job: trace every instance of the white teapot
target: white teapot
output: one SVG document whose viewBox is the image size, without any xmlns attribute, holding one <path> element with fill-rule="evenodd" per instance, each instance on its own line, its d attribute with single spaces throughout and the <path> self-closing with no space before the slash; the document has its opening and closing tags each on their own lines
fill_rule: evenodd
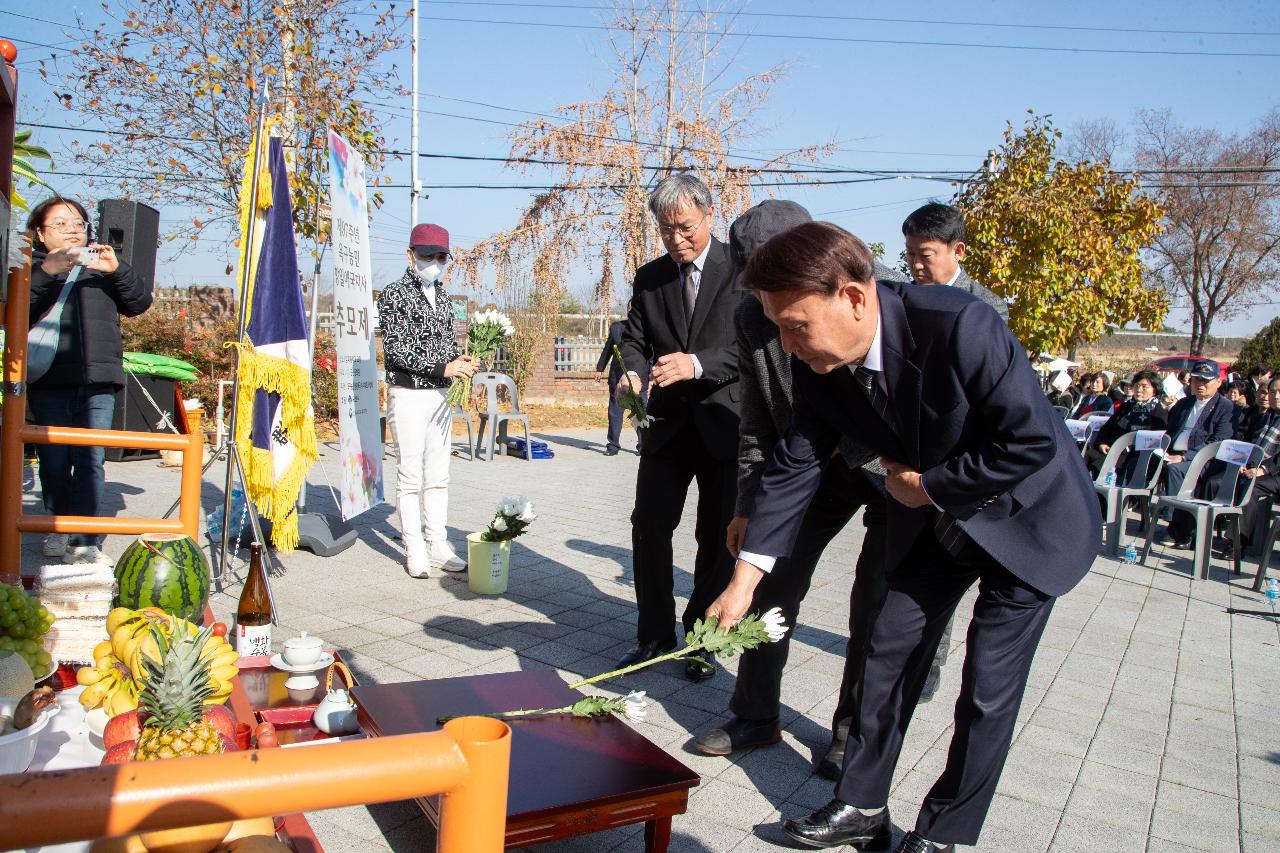
<svg viewBox="0 0 1280 853">
<path fill-rule="evenodd" d="M 327 734 L 335 736 L 356 733 L 359 729 L 355 708 L 346 689 L 332 688 L 317 706 L 312 719 L 316 728 Z"/>
</svg>

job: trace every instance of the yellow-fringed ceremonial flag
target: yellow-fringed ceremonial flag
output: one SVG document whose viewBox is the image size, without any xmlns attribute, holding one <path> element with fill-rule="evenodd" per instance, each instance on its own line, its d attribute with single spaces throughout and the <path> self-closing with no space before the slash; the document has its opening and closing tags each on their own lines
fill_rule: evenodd
<svg viewBox="0 0 1280 853">
<path fill-rule="evenodd" d="M 253 246 L 242 240 L 241 269 L 248 263 L 247 292 L 240 294 L 249 306 L 245 345 L 239 350 L 237 443 L 242 462 L 247 495 L 272 525 L 271 542 L 277 549 L 292 550 L 298 543 L 296 502 L 309 470 L 317 458 L 317 444 L 311 400 L 308 329 L 297 263 L 287 167 L 280 138 L 269 137 L 259 158 L 259 193 L 251 206 L 253 152 L 248 157 L 240 198 L 241 234 L 248 234 L 249 216 L 255 217 Z"/>
</svg>

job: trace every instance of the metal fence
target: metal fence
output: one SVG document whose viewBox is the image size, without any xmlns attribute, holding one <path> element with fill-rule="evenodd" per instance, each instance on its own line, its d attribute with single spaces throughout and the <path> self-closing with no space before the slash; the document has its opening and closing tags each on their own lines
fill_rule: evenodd
<svg viewBox="0 0 1280 853">
<path fill-rule="evenodd" d="M 604 344 L 604 339 L 580 336 L 570 337 L 558 337 L 554 340 L 554 372 L 594 372 Z"/>
</svg>

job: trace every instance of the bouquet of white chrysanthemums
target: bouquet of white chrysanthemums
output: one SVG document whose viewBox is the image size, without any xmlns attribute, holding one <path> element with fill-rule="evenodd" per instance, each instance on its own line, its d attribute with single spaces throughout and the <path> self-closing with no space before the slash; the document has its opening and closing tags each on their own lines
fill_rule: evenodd
<svg viewBox="0 0 1280 853">
<path fill-rule="evenodd" d="M 508 317 L 495 309 L 486 309 L 473 316 L 469 328 L 467 342 L 467 352 L 482 369 L 487 366 L 495 354 L 514 333 L 514 326 Z M 446 399 L 451 406 L 466 407 L 471 397 L 472 382 L 471 377 L 454 379 Z"/>
<path fill-rule="evenodd" d="M 524 533 L 529 524 L 536 519 L 532 502 L 527 498 L 521 496 L 503 498 L 496 510 L 495 515 L 488 527 L 481 535 L 481 541 L 498 542 L 510 540 Z"/>
</svg>

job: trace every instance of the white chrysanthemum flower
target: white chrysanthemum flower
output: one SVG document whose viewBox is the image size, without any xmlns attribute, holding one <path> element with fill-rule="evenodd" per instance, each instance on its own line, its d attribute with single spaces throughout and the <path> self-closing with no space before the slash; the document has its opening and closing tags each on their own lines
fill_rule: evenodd
<svg viewBox="0 0 1280 853">
<path fill-rule="evenodd" d="M 496 516 L 490 525 L 498 532 L 505 532 L 507 529 L 507 522 L 502 514 Z"/>
<path fill-rule="evenodd" d="M 536 519 L 536 514 L 534 512 L 532 501 L 523 497 L 519 499 L 519 503 L 516 510 L 513 514 L 522 522 L 528 523 Z"/>
<path fill-rule="evenodd" d="M 645 691 L 632 691 L 624 697 L 624 713 L 627 720 L 638 723 L 644 721 L 647 711 L 647 701 L 645 698 Z"/>
<path fill-rule="evenodd" d="M 654 423 L 655 419 L 653 416 L 646 416 L 641 419 L 639 424 L 639 428 L 646 428 L 650 426 Z"/>
<path fill-rule="evenodd" d="M 778 642 L 784 637 L 789 627 L 785 623 L 780 608 L 774 607 L 765 613 L 761 618 L 767 636 L 770 642 Z"/>
</svg>

